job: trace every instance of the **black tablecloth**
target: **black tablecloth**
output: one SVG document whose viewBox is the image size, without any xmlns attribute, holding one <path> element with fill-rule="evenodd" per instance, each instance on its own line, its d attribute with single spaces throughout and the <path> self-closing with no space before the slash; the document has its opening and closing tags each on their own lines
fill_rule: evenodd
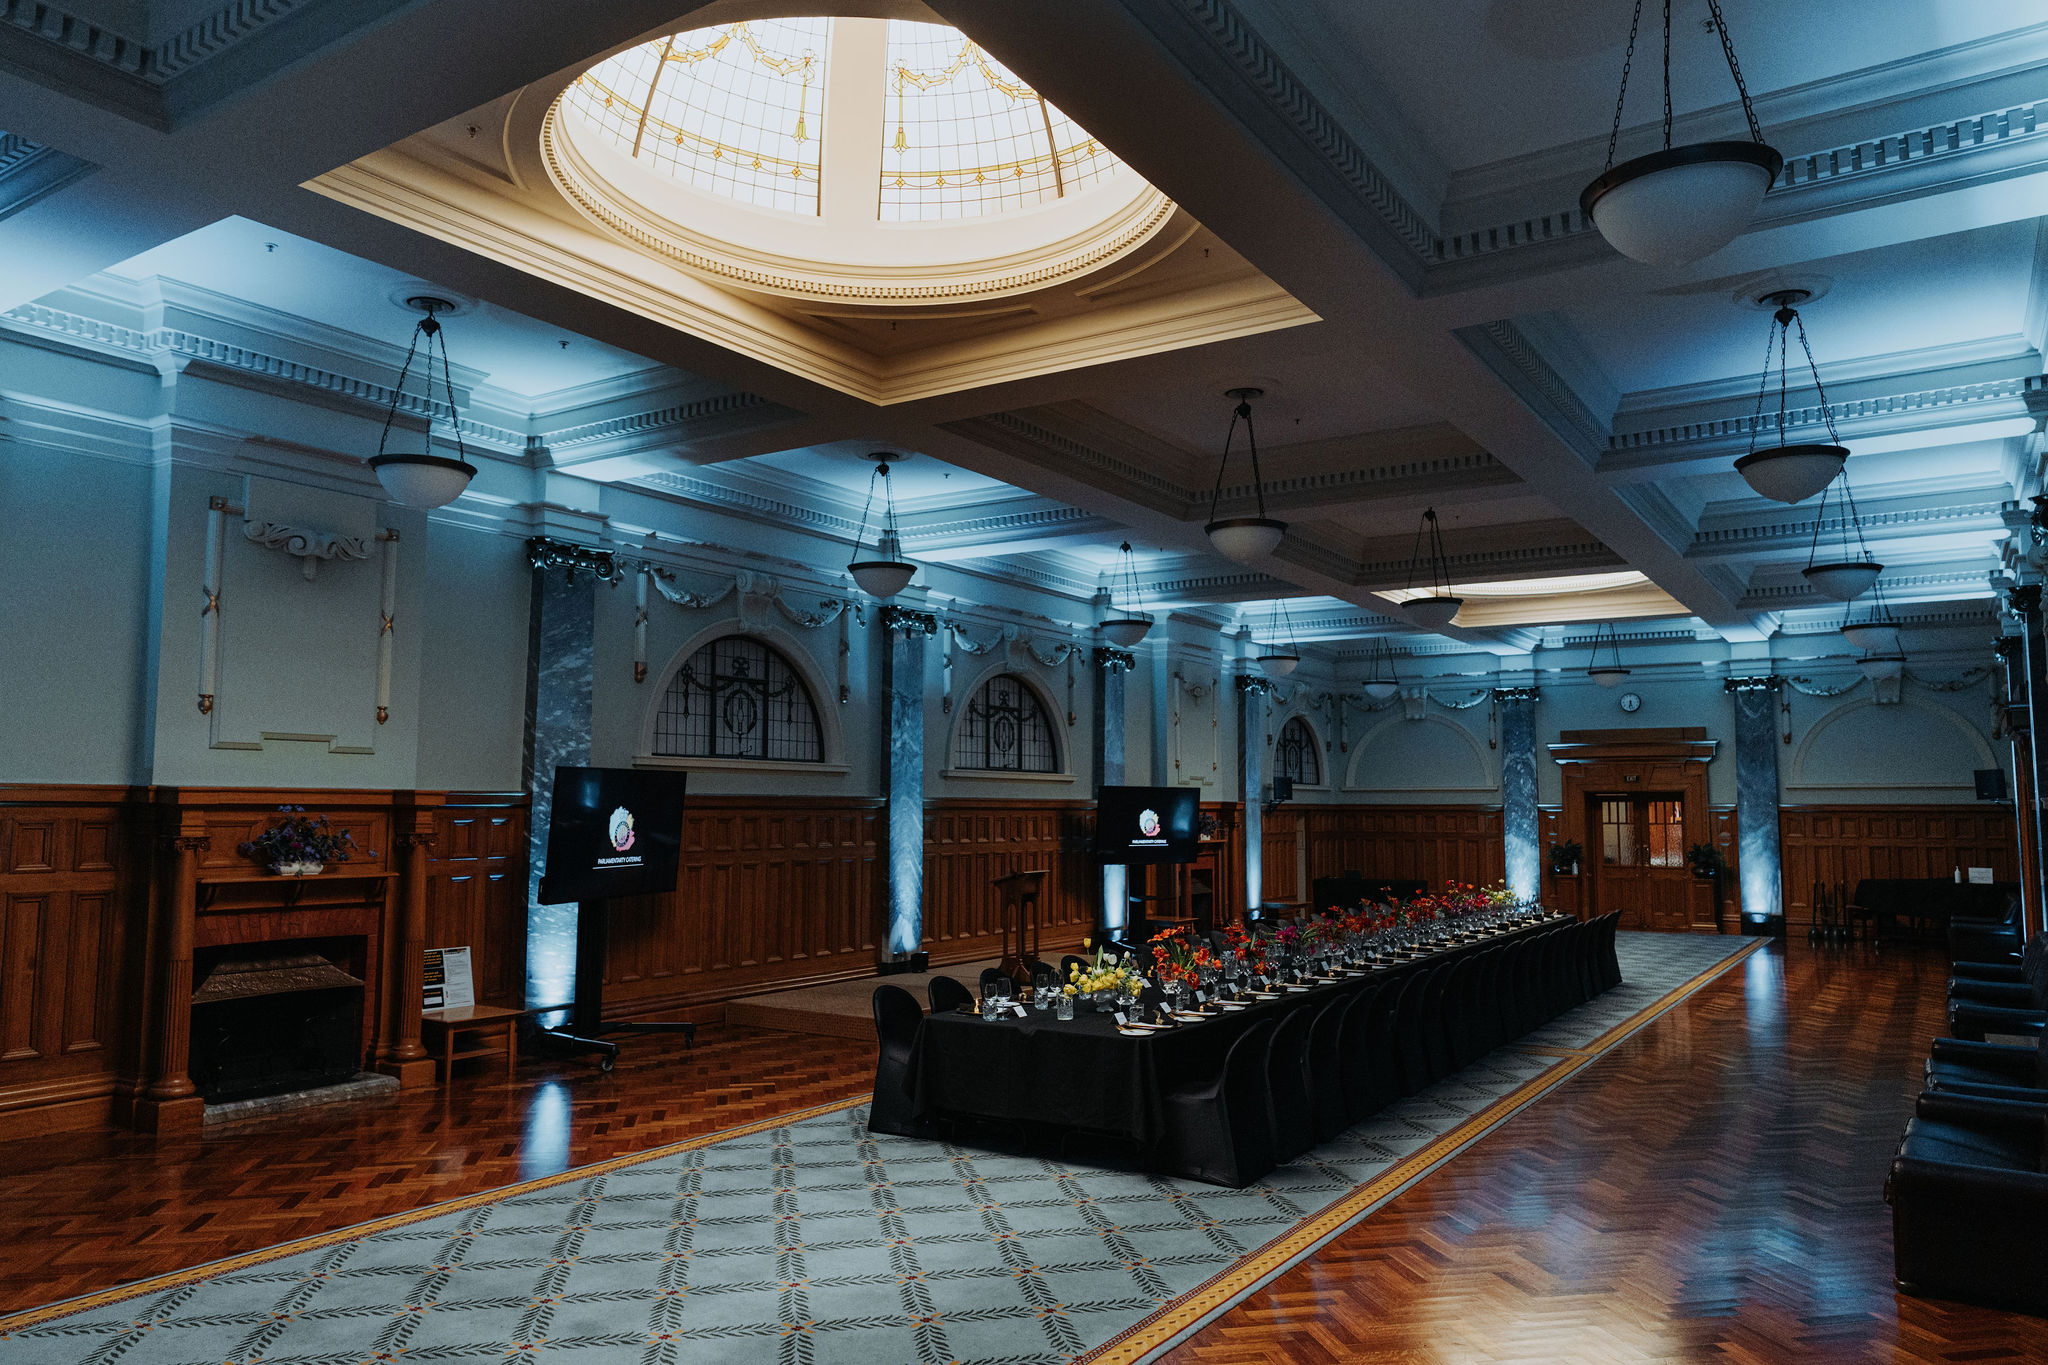
<svg viewBox="0 0 2048 1365">
<path fill-rule="evenodd" d="M 1074 1020 L 1059 1020 L 1049 1011 L 991 1021 L 971 1013 L 949 1012 L 929 1016 L 921 1026 L 909 1065 L 914 1102 L 919 1115 L 949 1114 L 1068 1127 L 1150 1143 L 1161 1134 L 1161 1099 L 1176 1086 L 1214 1075 L 1231 1043 L 1255 1022 L 1328 1001 L 1334 995 L 1554 925 L 1562 916 L 1552 917 L 1330 984 L 1140 1038 L 1118 1034 L 1112 1016 L 1078 1006 Z"/>
</svg>

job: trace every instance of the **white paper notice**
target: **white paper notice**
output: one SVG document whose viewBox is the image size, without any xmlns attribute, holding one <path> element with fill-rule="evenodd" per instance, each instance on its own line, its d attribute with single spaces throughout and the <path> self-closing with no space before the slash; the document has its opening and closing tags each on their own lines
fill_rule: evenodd
<svg viewBox="0 0 2048 1365">
<path fill-rule="evenodd" d="M 426 949 L 422 1009 L 430 1011 L 471 1007 L 475 1004 L 470 947 Z"/>
<path fill-rule="evenodd" d="M 1994 869 L 1987 867 L 1972 867 L 1968 868 L 1968 882 L 1972 884 L 1992 884 L 1994 880 Z"/>
</svg>

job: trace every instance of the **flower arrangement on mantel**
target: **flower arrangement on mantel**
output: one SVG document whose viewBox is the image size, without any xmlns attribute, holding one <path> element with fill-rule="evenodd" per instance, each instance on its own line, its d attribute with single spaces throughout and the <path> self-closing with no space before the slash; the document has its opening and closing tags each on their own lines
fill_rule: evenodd
<svg viewBox="0 0 2048 1365">
<path fill-rule="evenodd" d="M 286 805 L 278 808 L 286 818 L 256 838 L 238 845 L 239 854 L 265 865 L 273 874 L 295 876 L 317 875 L 328 862 L 346 862 L 356 846 L 348 830 L 333 831 L 325 815 L 306 816 L 304 807 Z"/>
</svg>

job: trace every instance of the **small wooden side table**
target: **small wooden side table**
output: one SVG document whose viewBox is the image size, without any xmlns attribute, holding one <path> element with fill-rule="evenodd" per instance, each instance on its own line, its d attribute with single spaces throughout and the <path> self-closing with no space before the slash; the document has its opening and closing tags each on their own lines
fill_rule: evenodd
<svg viewBox="0 0 2048 1365">
<path fill-rule="evenodd" d="M 526 1011 L 485 1005 L 422 1012 L 422 1041 L 439 1064 L 441 1084 L 445 1087 L 451 1078 L 454 1063 L 468 1058 L 504 1055 L 508 1083 L 514 1080 L 517 1060 L 517 1026 Z M 497 1043 L 489 1041 L 496 1034 Z"/>
</svg>

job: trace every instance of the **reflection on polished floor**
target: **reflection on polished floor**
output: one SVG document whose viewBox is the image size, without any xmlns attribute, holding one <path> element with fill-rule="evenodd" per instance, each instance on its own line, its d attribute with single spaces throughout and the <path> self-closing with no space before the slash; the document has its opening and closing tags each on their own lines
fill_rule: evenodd
<svg viewBox="0 0 2048 1365">
<path fill-rule="evenodd" d="M 1940 1016 L 1946 965 L 1934 952 L 1771 947 L 1718 980 L 1173 1352 L 1173 1361 L 1801 1359 L 2048 1360 L 2048 1336 L 2034 1319 L 1894 1297 L 1882 1178 Z M 839 1040 L 727 1028 L 708 1032 L 694 1054 L 660 1040 L 640 1040 L 609 1079 L 583 1065 L 531 1064 L 513 1088 L 481 1076 L 446 1093 L 413 1093 L 379 1105 L 305 1113 L 159 1149 L 133 1138 L 91 1138 L 89 1152 L 21 1142 L 0 1149 L 0 1308 L 18 1308 L 859 1092 L 868 1080 L 869 1049 Z"/>
</svg>

